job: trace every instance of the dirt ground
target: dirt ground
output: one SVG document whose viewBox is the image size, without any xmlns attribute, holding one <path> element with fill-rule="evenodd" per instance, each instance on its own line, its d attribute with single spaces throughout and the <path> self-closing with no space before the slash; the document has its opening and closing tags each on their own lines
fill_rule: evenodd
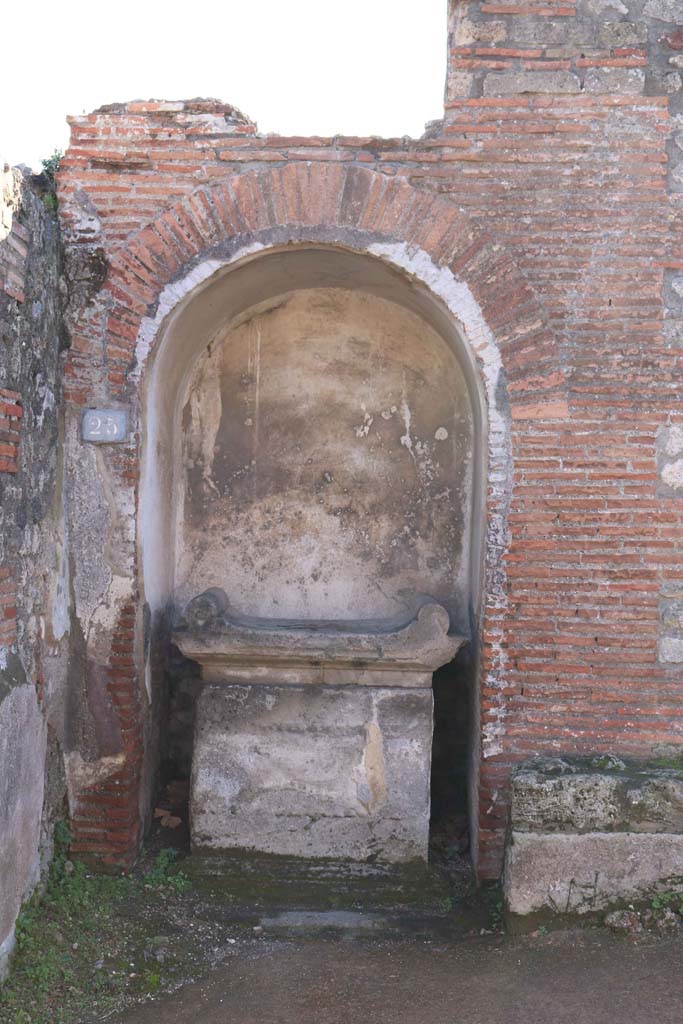
<svg viewBox="0 0 683 1024">
<path fill-rule="evenodd" d="M 416 871 L 357 865 L 319 865 L 264 857 L 187 859 L 183 864 L 194 885 L 187 909 L 163 925 L 177 935 L 189 928 L 199 954 L 194 982 L 186 972 L 183 986 L 150 994 L 148 1002 L 110 1019 L 113 1024 L 356 1024 L 588 1024 L 683 1024 L 683 930 L 614 934 L 605 927 L 550 931 L 541 926 L 535 933 L 517 936 L 502 931 L 500 891 L 475 891 L 468 860 L 435 849 L 436 870 Z"/>
<path fill-rule="evenodd" d="M 56 857 L 47 891 L 22 924 L 22 945 L 0 1002 L 0 1024 L 301 1024 L 646 1024 L 683 1024 L 683 929 L 667 904 L 650 914 L 650 925 L 630 933 L 613 934 L 598 918 L 583 929 L 568 930 L 569 919 L 525 924 L 538 930 L 523 935 L 503 930 L 502 896 L 497 886 L 476 888 L 468 861 L 456 843 L 434 848 L 431 865 L 394 866 L 301 860 L 253 854 L 188 855 L 180 826 L 170 829 L 180 851 L 167 847 L 169 826 L 160 825 L 133 875 L 117 878 L 101 877 L 67 861 L 65 850 Z"/>
<path fill-rule="evenodd" d="M 529 1024 L 650 1024 L 681 1024 L 683 1020 L 683 936 L 629 939 L 603 930 L 560 933 L 515 939 L 500 937 L 469 938 L 453 942 L 407 941 L 390 942 L 357 937 L 298 941 L 269 939 L 265 933 L 237 942 L 224 961 L 204 979 L 117 1018 L 115 1024 L 277 1024 Z"/>
</svg>

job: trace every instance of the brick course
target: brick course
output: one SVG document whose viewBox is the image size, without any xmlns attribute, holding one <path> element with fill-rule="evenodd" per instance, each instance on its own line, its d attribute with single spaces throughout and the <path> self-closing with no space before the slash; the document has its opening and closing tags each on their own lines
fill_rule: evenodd
<svg viewBox="0 0 683 1024">
<path fill-rule="evenodd" d="M 16 392 L 0 388 L 0 472 L 16 473 L 18 468 L 20 428 L 22 414 L 21 401 L 21 396 Z"/>
</svg>

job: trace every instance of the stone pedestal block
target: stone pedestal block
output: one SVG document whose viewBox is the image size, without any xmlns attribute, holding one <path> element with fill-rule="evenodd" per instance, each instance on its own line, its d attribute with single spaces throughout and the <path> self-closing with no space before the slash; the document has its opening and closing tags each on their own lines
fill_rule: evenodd
<svg viewBox="0 0 683 1024">
<path fill-rule="evenodd" d="M 431 689 L 307 685 L 207 684 L 198 701 L 191 797 L 192 842 L 195 849 L 247 849 L 293 856 L 361 860 L 371 857 L 388 863 L 427 858 L 433 701 Z"/>
<path fill-rule="evenodd" d="M 543 911 L 559 914 L 586 914 L 601 911 L 630 902 L 649 899 L 655 894 L 679 888 L 683 877 L 683 835 L 656 833 L 618 833 L 544 834 L 515 832 L 507 849 L 504 886 L 507 908 L 512 914 L 523 915 Z"/>
<path fill-rule="evenodd" d="M 449 612 L 432 601 L 420 599 L 408 620 L 327 621 L 254 619 L 234 613 L 223 590 L 212 588 L 191 601 L 172 637 L 184 654 L 200 663 L 205 687 L 198 703 L 190 807 L 194 848 L 245 849 L 291 856 L 396 862 L 427 858 L 433 709 L 432 672 L 452 658 L 465 639 L 449 633 Z"/>
</svg>

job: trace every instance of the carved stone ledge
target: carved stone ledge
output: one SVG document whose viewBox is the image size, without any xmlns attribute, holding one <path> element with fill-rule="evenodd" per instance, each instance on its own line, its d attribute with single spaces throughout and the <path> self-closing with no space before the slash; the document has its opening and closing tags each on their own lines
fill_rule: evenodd
<svg viewBox="0 0 683 1024">
<path fill-rule="evenodd" d="M 200 664 L 206 682 L 282 684 L 315 684 L 426 688 L 430 686 L 433 672 L 451 660 L 468 638 L 449 634 L 449 614 L 440 604 L 426 600 L 419 602 L 412 618 L 356 621 L 328 621 L 259 619 L 239 615 L 231 611 L 225 592 L 213 587 L 190 602 L 172 638 L 184 655 Z"/>
</svg>

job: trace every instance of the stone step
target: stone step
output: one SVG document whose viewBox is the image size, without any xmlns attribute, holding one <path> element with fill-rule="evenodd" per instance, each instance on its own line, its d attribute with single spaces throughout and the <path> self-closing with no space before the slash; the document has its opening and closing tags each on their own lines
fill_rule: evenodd
<svg viewBox="0 0 683 1024">
<path fill-rule="evenodd" d="M 454 871 L 419 864 L 391 865 L 321 860 L 309 860 L 256 853 L 228 852 L 217 854 L 193 854 L 182 862 L 182 869 L 191 879 L 195 888 L 204 896 L 205 914 L 223 921 L 227 919 L 274 936 L 330 934 L 389 937 L 446 937 L 489 925 L 489 911 L 478 895 L 468 866 L 463 863 Z"/>
</svg>

